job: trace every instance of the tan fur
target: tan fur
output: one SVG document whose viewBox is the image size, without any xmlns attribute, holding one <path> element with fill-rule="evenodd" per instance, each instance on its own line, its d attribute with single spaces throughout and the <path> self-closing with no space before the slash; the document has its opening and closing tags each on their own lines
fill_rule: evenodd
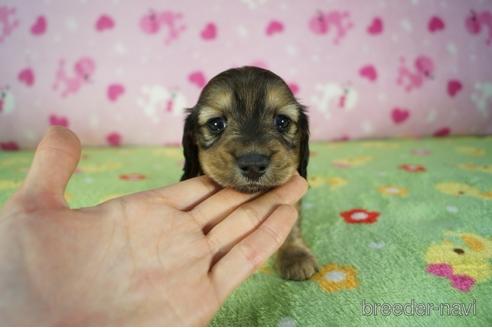
<svg viewBox="0 0 492 328">
<path fill-rule="evenodd" d="M 267 107 L 276 108 L 280 108 L 291 104 L 291 100 L 289 96 L 289 91 L 285 89 L 285 85 L 276 84 L 272 84 L 267 86 L 267 90 L 266 101 Z"/>
<path fill-rule="evenodd" d="M 219 108 L 223 108 L 224 107 L 219 107 L 203 106 L 200 111 L 198 118 L 198 121 L 199 125 L 205 125 L 208 120 L 212 118 L 219 117 L 223 115 L 223 110 Z"/>
<path fill-rule="evenodd" d="M 302 237 L 301 230 L 301 219 L 300 217 L 296 224 L 293 228 L 288 237 L 277 253 L 276 264 L 277 269 L 285 279 L 294 280 L 304 280 L 309 279 L 312 275 L 318 271 L 318 265 L 314 256 L 309 248 L 305 243 Z M 301 202 L 298 202 L 296 206 L 300 214 Z"/>
<path fill-rule="evenodd" d="M 231 93 L 227 88 L 223 89 L 219 86 L 215 86 L 208 91 L 205 101 L 201 106 L 198 116 L 199 129 L 200 135 L 197 136 L 198 141 L 207 147 L 213 141 L 213 137 L 206 126 L 206 122 L 211 118 L 220 117 L 228 118 L 227 129 L 214 146 L 207 149 L 200 149 L 199 158 L 203 172 L 223 186 L 234 187 L 243 191 L 248 191 L 246 185 L 250 183 L 239 173 L 234 159 L 249 152 L 255 152 L 271 156 L 271 169 L 261 178 L 257 187 L 262 191 L 284 183 L 292 176 L 298 164 L 298 149 L 288 149 L 277 140 L 272 138 L 261 142 L 250 142 L 246 144 L 241 141 L 240 128 L 239 123 L 232 120 L 234 108 L 218 106 L 226 104 L 223 99 L 228 98 L 227 103 L 231 103 L 227 95 Z M 265 131 L 273 130 L 273 118 L 275 114 L 281 113 L 291 118 L 294 123 L 298 120 L 298 108 L 292 102 L 292 98 L 287 98 L 288 92 L 279 92 L 277 88 L 267 88 L 266 98 L 271 101 L 264 109 L 272 113 L 264 115 L 272 118 L 271 126 L 265 127 Z M 253 110 L 253 103 L 255 90 L 242 90 L 246 110 L 249 112 Z M 290 141 L 295 142 L 298 137 L 296 125 L 292 124 L 286 136 Z M 284 105 L 280 108 L 270 106 L 274 104 Z M 275 93 L 271 97 L 269 92 Z M 220 97 L 222 100 L 215 99 Z"/>
</svg>

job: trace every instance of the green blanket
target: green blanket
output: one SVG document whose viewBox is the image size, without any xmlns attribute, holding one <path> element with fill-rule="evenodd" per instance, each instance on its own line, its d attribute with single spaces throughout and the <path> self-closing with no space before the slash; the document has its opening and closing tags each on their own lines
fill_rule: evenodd
<svg viewBox="0 0 492 328">
<path fill-rule="evenodd" d="M 492 137 L 474 138 L 460 138 L 347 142 L 343 143 L 316 143 L 312 145 L 309 173 L 311 189 L 303 199 L 302 217 L 303 234 L 319 260 L 321 271 L 309 281 L 303 282 L 284 281 L 278 277 L 269 262 L 233 293 L 216 316 L 211 325 L 267 326 L 316 325 L 492 325 Z M 84 149 L 81 162 L 69 185 L 66 196 L 72 207 L 93 205 L 114 197 L 176 182 L 181 175 L 182 158 L 180 148 L 150 148 Z M 0 205 L 9 197 L 24 177 L 33 152 L 16 152 L 0 152 Z"/>
</svg>

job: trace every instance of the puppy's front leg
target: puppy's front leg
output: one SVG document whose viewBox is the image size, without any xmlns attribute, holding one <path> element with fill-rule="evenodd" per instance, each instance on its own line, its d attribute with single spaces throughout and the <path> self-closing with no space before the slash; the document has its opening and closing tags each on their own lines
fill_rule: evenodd
<svg viewBox="0 0 492 328">
<path fill-rule="evenodd" d="M 296 280 L 300 281 L 309 279 L 318 269 L 318 266 L 315 258 L 311 251 L 302 238 L 301 229 L 301 219 L 300 217 L 296 224 L 293 228 L 288 237 L 277 253 L 277 269 L 283 279 Z M 297 203 L 297 208 L 300 214 L 301 201 Z"/>
</svg>

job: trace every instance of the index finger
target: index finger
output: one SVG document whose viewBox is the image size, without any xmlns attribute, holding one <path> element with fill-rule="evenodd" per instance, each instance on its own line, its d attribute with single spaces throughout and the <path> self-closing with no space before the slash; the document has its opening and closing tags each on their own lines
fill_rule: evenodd
<svg viewBox="0 0 492 328">
<path fill-rule="evenodd" d="M 240 206 L 226 218 L 215 226 L 208 232 L 207 236 L 212 252 L 217 256 L 225 253 L 246 235 L 256 228 L 281 204 L 292 204 L 296 202 L 303 196 L 307 189 L 307 182 L 299 176 L 294 176 L 285 184 L 251 201 Z"/>
<path fill-rule="evenodd" d="M 297 218 L 297 211 L 292 205 L 280 205 L 263 223 L 240 242 L 233 247 L 232 250 L 221 259 L 211 268 L 210 277 L 218 294 L 219 299 L 222 303 L 230 293 L 241 283 L 245 280 L 280 247 L 287 237 L 293 226 Z"/>
<path fill-rule="evenodd" d="M 212 195 L 219 191 L 222 188 L 207 176 L 200 176 L 194 178 L 179 182 L 169 186 L 152 190 L 153 193 L 156 193 L 166 201 L 170 205 L 179 210 L 188 210 L 192 208 L 197 204 L 208 198 Z"/>
</svg>

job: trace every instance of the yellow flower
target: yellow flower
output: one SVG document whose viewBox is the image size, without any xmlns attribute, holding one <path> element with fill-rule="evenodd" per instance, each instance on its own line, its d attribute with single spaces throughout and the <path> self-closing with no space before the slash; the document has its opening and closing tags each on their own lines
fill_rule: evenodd
<svg viewBox="0 0 492 328">
<path fill-rule="evenodd" d="M 345 179 L 338 177 L 332 177 L 327 179 L 328 184 L 332 187 L 332 189 L 343 186 L 347 184 L 347 182 Z"/>
<path fill-rule="evenodd" d="M 181 148 L 159 148 L 152 151 L 152 154 L 156 156 L 164 156 L 172 159 L 179 160 L 184 158 L 183 153 Z"/>
<path fill-rule="evenodd" d="M 309 176 L 308 178 L 308 182 L 311 187 L 315 188 L 320 186 L 324 184 L 325 182 L 323 177 L 317 176 Z"/>
<path fill-rule="evenodd" d="M 484 149 L 468 146 L 464 146 L 460 147 L 457 147 L 456 150 L 459 153 L 465 155 L 479 157 L 477 156 L 482 156 L 485 154 L 485 150 Z"/>
<path fill-rule="evenodd" d="M 454 182 L 443 182 L 445 183 L 440 183 L 435 186 L 437 190 L 438 190 L 443 193 L 455 196 L 467 195 L 476 196 L 479 192 L 477 189 L 467 184 L 460 183 Z"/>
<path fill-rule="evenodd" d="M 384 195 L 393 196 L 397 196 L 404 197 L 408 195 L 408 191 L 406 188 L 390 185 L 386 186 L 383 186 L 378 189 L 378 191 Z"/>
<path fill-rule="evenodd" d="M 26 158 L 22 157 L 11 157 L 9 158 L 5 158 L 0 161 L 0 167 L 17 166 L 29 163 L 31 159 Z"/>
<path fill-rule="evenodd" d="M 18 188 L 21 184 L 21 182 L 20 181 L 6 180 L 0 180 L 0 190 L 13 189 L 14 189 Z"/>
<path fill-rule="evenodd" d="M 268 275 L 272 275 L 275 273 L 270 265 L 271 264 L 265 263 L 255 272 L 260 273 L 262 273 Z"/>
<path fill-rule="evenodd" d="M 332 163 L 336 166 L 342 168 L 347 168 L 361 166 L 366 164 L 373 159 L 371 156 L 355 156 L 355 157 L 333 160 Z"/>
<path fill-rule="evenodd" d="M 319 283 L 321 288 L 328 292 L 333 292 L 345 289 L 352 289 L 358 287 L 357 274 L 356 269 L 353 267 L 348 265 L 344 266 L 335 264 L 331 263 L 333 264 L 328 264 L 322 267 L 311 279 Z"/>
<path fill-rule="evenodd" d="M 122 167 L 122 163 L 112 162 L 105 162 L 107 163 L 95 164 L 84 164 L 80 165 L 80 168 L 81 172 L 86 173 L 97 173 L 104 172 L 113 171 Z"/>
<path fill-rule="evenodd" d="M 487 200 L 492 200 L 492 192 L 482 192 L 479 194 L 479 198 Z"/>
<path fill-rule="evenodd" d="M 314 176 L 310 176 L 308 179 L 309 185 L 313 188 L 315 188 L 323 185 L 327 185 L 331 186 L 331 189 L 335 189 L 343 186 L 347 184 L 347 180 L 344 179 L 340 177 L 328 177 Z"/>
<path fill-rule="evenodd" d="M 492 200 L 492 191 L 482 191 L 479 189 L 469 185 L 460 183 L 450 182 L 443 182 L 445 183 L 440 183 L 435 186 L 440 192 L 455 196 L 466 196 L 473 197 L 486 200 Z"/>
<path fill-rule="evenodd" d="M 466 163 L 462 163 L 464 164 L 459 164 L 458 167 L 465 170 L 473 171 L 477 171 L 487 173 L 492 173 L 492 165 L 490 164 L 484 164 Z"/>
</svg>

